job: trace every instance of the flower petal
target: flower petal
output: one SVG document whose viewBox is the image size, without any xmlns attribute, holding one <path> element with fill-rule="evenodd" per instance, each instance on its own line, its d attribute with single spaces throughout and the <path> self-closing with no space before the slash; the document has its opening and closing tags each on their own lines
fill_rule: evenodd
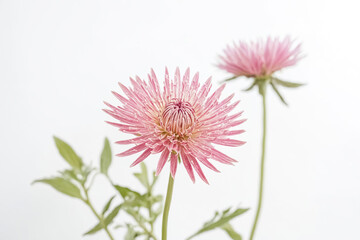
<svg viewBox="0 0 360 240">
<path fill-rule="evenodd" d="M 139 152 L 147 148 L 145 143 L 144 143 L 142 144 L 141 144 L 127 150 L 127 151 L 117 154 L 116 156 L 121 157 L 128 156 Z"/>
<path fill-rule="evenodd" d="M 192 167 L 189 160 L 187 155 L 183 152 L 185 151 L 181 151 L 181 159 L 184 165 L 184 166 L 190 177 L 193 182 L 194 184 L 195 182 L 195 178 Z"/>
<path fill-rule="evenodd" d="M 208 184 L 209 184 L 209 183 L 204 174 L 200 166 L 195 158 L 190 155 L 188 155 L 188 158 L 191 164 L 194 168 L 195 170 L 203 181 Z"/>
<path fill-rule="evenodd" d="M 178 156 L 177 154 L 173 154 L 172 152 L 170 159 L 170 171 L 173 178 L 174 180 L 177 168 L 178 160 Z"/>
<path fill-rule="evenodd" d="M 157 166 L 156 175 L 159 175 L 165 164 L 168 159 L 170 153 L 168 149 L 165 149 L 162 153 L 161 155 Z"/>
<path fill-rule="evenodd" d="M 130 166 L 131 167 L 135 166 L 146 159 L 151 153 L 151 150 L 153 150 L 149 148 L 143 152 Z"/>
</svg>

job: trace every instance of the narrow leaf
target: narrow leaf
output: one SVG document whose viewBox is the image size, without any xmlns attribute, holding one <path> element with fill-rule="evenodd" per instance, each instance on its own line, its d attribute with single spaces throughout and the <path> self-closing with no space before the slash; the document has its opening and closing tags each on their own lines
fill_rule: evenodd
<svg viewBox="0 0 360 240">
<path fill-rule="evenodd" d="M 153 178 L 150 188 L 152 190 L 157 181 L 159 177 L 160 176 L 157 176 L 155 171 L 154 170 L 152 176 L 153 174 L 153 177 L 152 180 Z"/>
<path fill-rule="evenodd" d="M 124 240 L 135 240 L 136 235 L 136 231 L 135 231 L 134 227 L 128 224 L 127 225 L 127 232 L 124 238 Z"/>
<path fill-rule="evenodd" d="M 119 205 L 112 210 L 109 215 L 105 218 L 104 222 L 106 226 L 109 225 L 118 214 L 121 208 L 122 208 L 122 204 Z"/>
<path fill-rule="evenodd" d="M 135 226 L 128 224 L 126 224 L 127 230 L 127 232 L 124 238 L 124 240 L 133 240 L 137 239 L 138 236 L 145 235 L 144 233 L 139 232 L 135 230 Z M 150 239 L 148 236 L 146 239 Z"/>
<path fill-rule="evenodd" d="M 90 230 L 83 234 L 84 235 L 90 235 L 95 233 L 99 231 L 105 227 L 103 226 L 108 226 L 113 220 L 117 215 L 118 214 L 120 209 L 121 209 L 122 205 L 121 204 L 114 208 L 113 210 L 104 220 L 103 224 L 101 223 L 99 223 L 92 228 Z"/>
<path fill-rule="evenodd" d="M 259 83 L 255 80 L 249 87 L 243 90 L 244 91 L 250 91 L 252 89 L 254 89 L 252 88 L 258 84 Z"/>
<path fill-rule="evenodd" d="M 111 197 L 104 207 L 102 212 L 103 216 L 108 210 L 109 209 L 113 199 L 116 197 L 114 196 L 112 197 Z"/>
<path fill-rule="evenodd" d="M 127 197 L 131 197 L 131 195 L 137 197 L 141 197 L 141 194 L 126 187 L 123 187 L 118 185 L 114 185 L 114 186 L 118 191 L 123 198 L 126 199 Z"/>
<path fill-rule="evenodd" d="M 65 169 L 67 170 L 59 171 L 59 172 L 63 177 L 65 179 L 72 179 L 79 182 L 80 181 L 77 176 L 74 170 L 72 169 L 68 170 L 70 169 Z"/>
<path fill-rule="evenodd" d="M 95 233 L 99 231 L 103 228 L 101 223 L 99 223 L 96 225 L 88 231 L 82 235 L 86 236 L 84 235 L 90 235 Z"/>
<path fill-rule="evenodd" d="M 242 214 L 248 210 L 249 209 L 243 209 L 239 208 L 237 209 L 231 213 L 230 214 L 229 209 L 225 210 L 219 217 L 219 213 L 215 214 L 215 218 L 214 218 L 210 221 L 204 224 L 204 226 L 198 231 L 194 234 L 187 238 L 187 240 L 191 239 L 196 236 L 202 233 L 221 227 L 225 224 L 227 223 L 234 218 Z"/>
<path fill-rule="evenodd" d="M 231 239 L 236 240 L 242 240 L 242 238 L 240 234 L 235 231 L 230 223 L 227 223 L 220 227 L 228 234 Z"/>
<path fill-rule="evenodd" d="M 106 175 L 108 174 L 108 170 L 111 164 L 112 160 L 112 155 L 111 148 L 109 142 L 110 141 L 106 138 L 105 138 L 103 150 L 101 155 L 100 168 L 101 173 L 105 174 Z"/>
<path fill-rule="evenodd" d="M 283 103 L 288 106 L 288 104 L 287 103 L 278 90 L 276 86 L 272 81 L 271 83 L 270 83 L 275 92 Z"/>
<path fill-rule="evenodd" d="M 220 83 L 222 83 L 230 81 L 235 79 L 239 77 L 240 76 L 234 76 L 232 77 L 231 77 L 221 81 Z"/>
<path fill-rule="evenodd" d="M 149 180 L 148 177 L 148 173 L 147 168 L 145 164 L 145 163 L 142 162 L 140 165 L 141 169 L 141 172 L 139 173 L 134 173 L 134 175 L 141 183 L 145 188 L 149 190 L 150 186 Z"/>
<path fill-rule="evenodd" d="M 284 87 L 291 88 L 296 88 L 304 85 L 306 84 L 298 83 L 290 82 L 281 80 L 277 78 L 272 78 L 273 81 L 280 85 Z"/>
<path fill-rule="evenodd" d="M 67 161 L 69 165 L 75 169 L 80 170 L 83 164 L 81 159 L 75 152 L 71 147 L 71 146 L 67 144 L 67 143 L 56 137 L 54 137 L 54 140 L 58 150 L 61 156 Z"/>
<path fill-rule="evenodd" d="M 79 188 L 68 180 L 65 179 L 60 177 L 54 177 L 56 178 L 52 178 L 35 180 L 33 183 L 43 183 L 47 184 L 51 186 L 58 191 L 69 196 L 77 198 L 82 199 L 81 193 Z"/>
</svg>

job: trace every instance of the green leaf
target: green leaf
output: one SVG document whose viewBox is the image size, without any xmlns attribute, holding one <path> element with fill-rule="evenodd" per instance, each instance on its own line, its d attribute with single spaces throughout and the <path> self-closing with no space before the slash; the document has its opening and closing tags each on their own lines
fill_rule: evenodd
<svg viewBox="0 0 360 240">
<path fill-rule="evenodd" d="M 276 86 L 272 81 L 271 83 L 270 83 L 275 92 L 283 103 L 286 105 L 289 105 L 287 103 L 278 90 Z"/>
<path fill-rule="evenodd" d="M 47 184 L 51 186 L 58 191 L 69 196 L 77 198 L 82 199 L 81 193 L 79 188 L 68 180 L 65 179 L 60 177 L 54 177 L 56 178 L 52 178 L 35 180 L 33 183 L 43 183 Z"/>
<path fill-rule="evenodd" d="M 163 198 L 163 196 L 161 195 L 154 195 L 156 196 L 150 195 L 152 196 L 146 196 L 145 198 L 147 202 L 149 202 L 150 205 L 152 205 L 159 202 L 162 202 Z"/>
<path fill-rule="evenodd" d="M 127 225 L 127 232 L 124 238 L 126 240 L 133 240 L 136 238 L 136 234 L 137 235 L 135 230 L 133 226 L 128 224 Z"/>
<path fill-rule="evenodd" d="M 58 150 L 61 156 L 67 161 L 69 165 L 75 169 L 80 170 L 83 164 L 81 159 L 75 152 L 71 147 L 71 146 L 67 144 L 67 143 L 56 137 L 54 137 L 54 140 Z"/>
<path fill-rule="evenodd" d="M 247 88 L 242 91 L 250 91 L 252 89 L 254 89 L 252 88 L 258 84 L 258 81 L 257 80 L 253 80 L 255 81 Z"/>
<path fill-rule="evenodd" d="M 235 231 L 230 223 L 227 223 L 223 225 L 222 224 L 221 229 L 222 229 L 228 234 L 231 239 L 236 240 L 242 240 L 242 238 L 240 234 Z"/>
<path fill-rule="evenodd" d="M 142 162 L 140 165 L 141 167 L 141 172 L 139 173 L 134 173 L 134 175 L 141 183 L 145 188 L 149 190 L 150 188 L 150 183 L 149 183 L 147 167 L 146 167 L 145 163 Z"/>
<path fill-rule="evenodd" d="M 74 170 L 72 169 L 65 169 L 67 170 L 59 171 L 59 173 L 64 177 L 62 178 L 67 179 L 71 180 L 72 179 L 78 182 L 80 182 Z"/>
<path fill-rule="evenodd" d="M 273 81 L 278 84 L 284 87 L 291 88 L 296 88 L 304 85 L 306 84 L 298 83 L 290 82 L 281 80 L 277 78 L 272 78 Z"/>
<path fill-rule="evenodd" d="M 141 194 L 126 187 L 123 187 L 118 185 L 114 185 L 114 186 L 123 198 L 125 200 L 127 200 L 127 198 L 140 198 L 141 196 Z"/>
<path fill-rule="evenodd" d="M 102 150 L 100 165 L 100 169 L 101 173 L 105 174 L 106 175 L 108 174 L 108 170 L 110 166 L 112 161 L 112 157 L 111 148 L 109 142 L 110 141 L 106 138 L 105 137 L 103 152 Z"/>
<path fill-rule="evenodd" d="M 159 177 L 160 176 L 157 176 L 155 171 L 154 170 L 152 176 L 153 174 L 153 179 L 151 185 L 150 189 L 151 188 L 152 190 L 157 181 Z"/>
<path fill-rule="evenodd" d="M 130 224 L 126 224 L 127 230 L 127 232 L 124 238 L 124 240 L 134 240 L 139 236 L 143 235 L 143 234 L 135 230 L 135 226 Z M 149 239 L 148 237 L 147 239 Z"/>
<path fill-rule="evenodd" d="M 82 235 L 90 235 L 95 233 L 99 231 L 105 227 L 103 226 L 107 226 L 112 223 L 113 220 L 117 215 L 122 206 L 122 203 L 112 210 L 112 212 L 103 220 L 103 224 L 101 223 L 99 223 L 92 228 L 87 232 Z"/>
<path fill-rule="evenodd" d="M 96 169 L 90 166 L 83 166 L 82 171 L 81 169 L 82 178 L 82 182 L 85 183 L 90 175 L 90 174 Z M 92 177 L 94 178 L 97 174 L 96 174 Z"/>
<path fill-rule="evenodd" d="M 112 196 L 106 204 L 103 209 L 102 214 L 103 215 L 107 212 L 110 207 L 111 204 L 113 199 L 116 197 L 114 196 Z"/>
<path fill-rule="evenodd" d="M 217 228 L 221 228 L 223 225 L 227 223 L 234 218 L 242 214 L 248 210 L 249 209 L 243 209 L 239 208 L 235 210 L 232 212 L 231 213 L 230 208 L 229 208 L 225 210 L 220 214 L 217 212 L 216 212 L 214 217 L 209 221 L 205 223 L 201 229 L 194 234 L 187 238 L 187 240 L 191 239 L 196 236 L 200 234 Z"/>
<path fill-rule="evenodd" d="M 232 77 L 231 77 L 221 81 L 220 83 L 222 83 L 230 81 L 235 79 L 239 77 L 240 76 L 234 76 Z"/>
<path fill-rule="evenodd" d="M 141 211 L 135 210 L 133 209 L 135 208 L 125 208 L 125 210 L 128 214 L 134 218 L 134 220 L 142 225 L 144 225 L 147 221 L 145 217 L 139 212 Z"/>
<path fill-rule="evenodd" d="M 82 235 L 86 236 L 84 235 L 90 235 L 95 233 L 101 230 L 102 228 L 103 230 L 103 227 L 101 223 L 99 223 L 96 225 L 88 231 Z"/>
<path fill-rule="evenodd" d="M 106 226 L 112 223 L 113 220 L 118 214 L 123 205 L 124 204 L 121 204 L 119 205 L 113 209 L 105 219 L 104 221 Z"/>
</svg>

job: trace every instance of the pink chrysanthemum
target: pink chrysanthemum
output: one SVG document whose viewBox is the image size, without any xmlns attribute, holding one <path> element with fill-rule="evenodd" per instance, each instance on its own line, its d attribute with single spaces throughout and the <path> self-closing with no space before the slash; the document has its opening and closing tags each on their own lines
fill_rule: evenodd
<svg viewBox="0 0 360 240">
<path fill-rule="evenodd" d="M 265 42 L 261 40 L 257 42 L 250 42 L 250 43 L 239 41 L 238 44 L 234 43 L 232 47 L 228 45 L 224 52 L 224 56 L 220 56 L 221 62 L 218 67 L 237 76 L 256 77 L 266 77 L 271 75 L 276 71 L 289 66 L 295 65 L 300 58 L 301 60 L 301 45 L 299 44 L 293 47 L 293 42 L 288 36 L 282 40 L 275 38 L 268 37 L 267 41 Z"/>
<path fill-rule="evenodd" d="M 230 104 L 233 94 L 221 101 L 219 99 L 225 85 L 220 86 L 209 98 L 208 95 L 212 86 L 210 77 L 200 89 L 199 74 L 196 72 L 190 84 L 190 70 L 187 69 L 181 81 L 180 71 L 177 67 L 174 79 L 170 81 L 167 69 L 165 71 L 165 78 L 162 92 L 157 78 L 153 70 L 148 76 L 149 80 L 146 82 L 138 77 L 134 79 L 130 78 L 133 88 L 128 88 L 119 82 L 119 84 L 127 99 L 118 93 L 112 92 L 123 105 L 116 107 L 105 103 L 110 109 L 105 111 L 119 122 L 107 122 L 124 132 L 138 136 L 129 140 L 118 141 L 117 144 L 135 144 L 136 146 L 116 156 L 123 157 L 142 152 L 140 156 L 130 166 L 134 166 L 143 161 L 151 154 L 161 153 L 156 172 L 158 175 L 169 158 L 171 176 L 175 177 L 178 162 L 180 158 L 193 182 L 195 181 L 193 168 L 203 181 L 208 183 L 200 166 L 199 162 L 212 170 L 219 172 L 208 160 L 212 159 L 225 164 L 232 164 L 237 161 L 214 148 L 213 144 L 235 147 L 242 145 L 246 142 L 228 138 L 231 136 L 243 133 L 245 130 L 230 130 L 246 120 L 239 118 L 242 112 L 231 115 L 228 114 L 236 107 L 239 101 Z"/>
</svg>

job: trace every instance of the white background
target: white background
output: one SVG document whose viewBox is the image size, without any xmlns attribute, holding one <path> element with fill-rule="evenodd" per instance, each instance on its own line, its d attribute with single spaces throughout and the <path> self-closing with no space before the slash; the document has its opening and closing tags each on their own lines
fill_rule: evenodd
<svg viewBox="0 0 360 240">
<path fill-rule="evenodd" d="M 52 175 L 67 166 L 57 152 L 51 136 L 57 135 L 70 143 L 85 161 L 97 164 L 105 135 L 113 142 L 127 137 L 103 122 L 110 119 L 102 110 L 104 100 L 117 104 L 117 100 L 110 94 L 111 89 L 119 91 L 117 82 L 128 84 L 128 76 L 138 75 L 144 78 L 152 66 L 161 79 L 166 65 L 172 73 L 178 65 L 183 73 L 188 65 L 193 72 L 200 71 L 201 82 L 212 74 L 215 83 L 229 76 L 215 67 L 217 56 L 227 44 L 235 40 L 253 40 L 259 37 L 291 35 L 303 44 L 303 50 L 306 56 L 297 66 L 284 70 L 277 75 L 283 79 L 308 83 L 305 87 L 295 90 L 281 89 L 291 107 L 284 107 L 273 93 L 269 94 L 269 132 L 266 168 L 265 200 L 256 239 L 277 240 L 360 239 L 360 147 L 359 80 L 360 60 L 359 6 L 357 1 L 292 1 L 286 0 L 264 1 L 83 1 L 36 1 L 0 0 L 0 207 L 0 240 L 76 240 L 96 222 L 95 217 L 80 201 L 62 195 L 44 185 L 29 185 L 34 179 Z M 209 186 L 199 180 L 193 185 L 182 166 L 178 169 L 169 226 L 169 240 L 183 239 L 195 231 L 218 210 L 231 206 L 249 207 L 253 209 L 232 222 L 247 240 L 254 215 L 257 192 L 261 129 L 261 102 L 257 92 L 244 93 L 239 91 L 250 84 L 244 80 L 228 84 L 225 95 L 235 92 L 242 101 L 237 110 L 245 110 L 246 123 L 241 126 L 248 131 L 240 137 L 249 143 L 239 148 L 223 148 L 240 162 L 234 167 L 217 164 L 222 174 L 205 171 L 210 181 Z M 110 173 L 117 183 L 139 189 L 139 185 L 131 175 L 135 169 L 128 169 L 134 157 L 115 159 Z M 112 193 L 104 178 L 100 176 L 91 195 L 99 210 Z M 224 233 L 218 230 L 197 238 L 204 240 L 226 239 Z M 169 169 L 166 168 L 156 189 L 160 193 L 165 193 Z M 153 156 L 146 161 L 152 169 L 156 166 L 158 156 Z M 83 239 L 107 239 L 103 232 Z M 112 144 L 115 153 L 123 151 L 126 147 Z M 123 230 L 114 232 L 118 239 L 122 239 Z M 117 221 L 124 219 L 125 214 L 121 213 Z M 161 233 L 159 220 L 156 233 Z"/>
</svg>

